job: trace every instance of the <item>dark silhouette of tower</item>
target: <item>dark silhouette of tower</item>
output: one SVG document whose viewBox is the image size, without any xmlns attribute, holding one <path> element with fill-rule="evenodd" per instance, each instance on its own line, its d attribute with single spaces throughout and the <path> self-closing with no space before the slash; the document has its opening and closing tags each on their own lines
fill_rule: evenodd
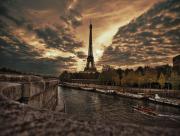
<svg viewBox="0 0 180 136">
<path fill-rule="evenodd" d="M 91 72 L 96 72 L 96 68 L 94 62 L 93 52 L 92 41 L 92 24 L 90 23 L 89 27 L 90 31 L 89 36 L 89 47 L 88 52 L 87 63 L 85 68 L 84 71 Z"/>
</svg>

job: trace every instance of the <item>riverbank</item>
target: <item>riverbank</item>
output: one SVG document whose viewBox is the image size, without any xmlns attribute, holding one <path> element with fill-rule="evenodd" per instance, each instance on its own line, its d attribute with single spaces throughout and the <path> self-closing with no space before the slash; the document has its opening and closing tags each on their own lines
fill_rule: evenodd
<svg viewBox="0 0 180 136">
<path fill-rule="evenodd" d="M 120 136 L 118 135 L 124 136 L 131 135 L 136 136 L 140 135 L 147 136 L 155 136 L 164 135 L 179 136 L 180 130 L 176 128 L 165 128 L 167 129 L 157 127 L 141 126 L 133 124 L 126 124 L 119 122 L 115 123 L 107 122 L 107 123 L 88 121 L 79 121 L 66 114 L 59 112 L 51 111 L 44 109 L 36 109 L 28 105 L 19 103 L 8 99 L 1 95 L 0 96 L 0 125 L 0 132 L 1 136 L 10 136 L 8 135 L 17 136 L 22 136 L 33 135 L 42 136 L 46 135 L 51 136 L 60 136 L 58 135 L 67 136 L 73 135 L 82 136 L 87 135 L 91 136 L 95 136 L 100 135 L 107 136 L 111 135 L 116 136 Z"/>
<path fill-rule="evenodd" d="M 136 136 L 141 135 L 151 136 L 152 135 L 156 136 L 163 135 L 171 135 L 178 136 L 180 132 L 177 128 L 168 128 L 164 130 L 164 128 L 158 127 L 143 126 L 130 123 L 126 124 L 119 122 L 115 123 L 109 122 L 104 123 L 100 122 L 88 121 L 80 121 L 68 115 L 58 111 L 53 111 L 48 109 L 53 108 L 52 103 L 45 103 L 43 102 L 48 102 L 57 97 L 49 97 L 52 96 L 50 92 L 54 92 L 53 89 L 56 90 L 58 83 L 58 81 L 50 79 L 46 80 L 40 77 L 28 76 L 27 77 L 18 75 L 13 76 L 1 76 L 0 87 L 0 125 L 0 132 L 1 136 L 8 136 L 10 135 L 15 136 L 19 136 L 36 135 L 41 136 L 48 135 L 52 136 L 65 135 L 76 135 L 80 136 L 89 135 L 102 135 L 107 136 L 112 135 L 117 136 L 121 135 L 124 136 L 128 135 L 132 135 Z M 19 99 L 25 94 L 30 96 L 27 100 L 27 104 L 20 103 Z M 37 104 L 33 103 L 39 101 L 41 103 L 39 106 L 35 106 Z M 45 106 L 40 105 L 45 104 Z"/>
<path fill-rule="evenodd" d="M 152 89 L 148 89 L 130 88 L 124 88 L 117 86 L 108 86 L 92 84 L 83 84 L 73 83 L 63 82 L 65 83 L 61 83 L 60 86 L 71 88 L 78 89 L 86 91 L 92 91 L 94 92 L 108 94 L 113 95 L 117 95 L 122 97 L 126 97 L 134 99 L 143 100 L 154 102 L 156 103 L 168 105 L 178 107 L 180 108 L 180 99 L 174 98 L 172 97 L 167 97 L 167 94 L 170 96 L 174 96 L 179 97 L 180 93 L 180 91 L 176 90 L 168 90 Z M 155 97 L 155 95 L 162 96 L 160 97 Z M 166 97 L 163 96 L 165 96 L 166 94 Z"/>
</svg>

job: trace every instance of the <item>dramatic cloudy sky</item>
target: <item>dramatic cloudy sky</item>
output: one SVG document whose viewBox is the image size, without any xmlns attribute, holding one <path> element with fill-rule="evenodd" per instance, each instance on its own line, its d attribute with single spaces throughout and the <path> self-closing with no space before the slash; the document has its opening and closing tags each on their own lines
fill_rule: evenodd
<svg viewBox="0 0 180 136">
<path fill-rule="evenodd" d="M 168 64 L 172 64 L 172 58 L 180 53 L 180 0 L 169 0 L 164 2 L 157 4 L 150 9 L 146 12 L 126 25 L 120 28 L 114 36 L 112 42 L 109 46 L 105 48 L 102 56 L 98 63 L 102 65 L 109 64 L 115 67 L 120 65 L 122 68 L 142 66 L 148 66 L 146 65 L 152 66 Z"/>
<path fill-rule="evenodd" d="M 177 27 L 171 28 L 175 31 L 172 32 L 176 37 L 175 41 L 177 46 L 173 46 L 172 40 L 167 38 L 170 34 L 163 35 L 167 42 L 169 40 L 171 44 L 166 45 L 163 49 L 167 48 L 166 52 L 162 50 L 163 43 L 159 47 L 149 42 L 152 45 L 146 47 L 148 40 L 143 40 L 143 32 L 149 31 L 151 30 L 145 27 L 149 21 L 155 21 L 152 19 L 147 20 L 149 18 L 164 15 L 163 13 L 168 6 L 164 9 L 157 9 L 161 6 L 156 6 L 157 10 L 155 8 L 153 13 L 150 13 L 140 20 L 133 21 L 138 24 L 136 27 L 141 27 L 137 34 L 131 35 L 131 27 L 134 27 L 133 22 L 129 24 L 128 23 L 153 7 L 153 5 L 165 0 L 0 0 L 0 66 L 3 66 L 25 71 L 30 71 L 38 73 L 57 74 L 64 70 L 69 70 L 73 71 L 78 70 L 83 70 L 85 63 L 88 46 L 88 30 L 89 20 L 91 20 L 93 24 L 93 36 L 94 56 L 96 61 L 96 65 L 99 67 L 104 64 L 110 64 L 114 66 L 119 66 L 123 67 L 132 66 L 143 65 L 147 60 L 153 64 L 160 61 L 159 65 L 168 62 L 172 56 L 178 54 L 179 39 L 176 30 L 179 30 L 179 22 L 176 23 Z M 175 14 L 179 12 L 179 4 L 178 0 L 173 0 L 177 2 L 173 15 L 168 11 L 167 16 L 178 20 L 180 16 Z M 135 47 L 143 46 L 144 51 L 139 52 L 139 56 L 128 52 Z M 149 22 L 150 26 L 154 23 L 159 23 L 159 21 Z M 163 51 L 164 56 L 157 54 Z M 156 40 L 161 38 L 157 37 L 158 33 L 156 31 Z M 155 32 L 153 32 L 153 37 L 151 34 L 151 39 L 154 38 Z M 154 55 L 155 57 L 149 57 L 149 55 Z M 169 20 L 165 20 L 164 22 L 168 23 Z M 141 24 L 137 22 L 145 21 Z M 168 58 L 165 62 L 164 57 Z M 149 35 L 145 32 L 145 36 Z M 158 43 L 162 43 L 159 39 Z M 122 29 L 119 27 L 124 26 Z M 149 51 L 149 54 L 145 51 Z M 161 59 L 156 59 L 157 57 Z"/>
</svg>

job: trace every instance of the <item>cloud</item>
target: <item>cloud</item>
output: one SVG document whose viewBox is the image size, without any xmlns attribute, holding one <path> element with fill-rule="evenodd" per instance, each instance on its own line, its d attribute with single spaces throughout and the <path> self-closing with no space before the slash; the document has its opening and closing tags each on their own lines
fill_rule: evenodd
<svg viewBox="0 0 180 136">
<path fill-rule="evenodd" d="M 75 28 L 81 25 L 82 25 L 82 17 L 81 13 L 74 9 L 69 9 L 65 14 L 60 16 L 60 18 L 64 21 L 69 25 Z"/>
<path fill-rule="evenodd" d="M 46 28 L 34 29 L 34 30 L 38 36 L 38 37 L 43 39 L 46 43 L 47 48 L 55 48 L 61 50 L 61 51 L 70 52 L 74 53 L 77 48 L 83 47 L 83 43 L 79 41 L 78 41 L 74 38 L 75 36 L 71 33 L 67 31 L 69 30 L 64 30 L 63 28 L 59 29 L 54 29 L 47 27 Z"/>
<path fill-rule="evenodd" d="M 77 52 L 76 53 L 77 57 L 79 57 L 80 59 L 84 59 L 88 56 L 84 53 L 85 52 L 79 51 Z"/>
<path fill-rule="evenodd" d="M 155 3 L 158 1 L 156 0 L 138 1 L 126 0 L 128 1 L 120 0 L 58 0 L 27 0 L 29 1 L 21 0 L 1 0 L 0 13 L 0 34 L 1 62 L 0 66 L 8 66 L 28 70 L 46 73 L 57 73 L 64 69 L 77 70 L 82 70 L 85 65 L 86 56 L 84 52 L 87 52 L 89 30 L 88 32 L 89 19 L 92 19 L 93 25 L 93 44 L 95 61 L 100 57 L 103 51 L 106 56 L 102 56 L 101 63 L 112 63 L 115 65 L 127 63 L 128 58 L 131 59 L 131 62 L 136 64 L 135 58 L 139 58 L 139 60 L 151 60 L 148 56 L 149 54 L 153 54 L 153 51 L 164 52 L 171 54 L 176 52 L 179 40 L 177 36 L 179 34 L 176 30 L 179 21 L 175 19 L 176 15 L 177 6 L 168 10 L 172 13 L 166 12 L 162 13 L 157 16 L 152 16 L 152 18 L 140 16 L 135 23 L 131 23 L 126 27 L 121 28 L 113 40 L 112 48 L 103 48 L 107 46 L 119 26 L 127 23 L 132 19 L 140 15 Z M 157 27 L 165 31 L 162 36 L 161 31 L 151 31 L 151 29 L 157 29 Z M 174 26 L 173 28 L 169 29 L 168 22 Z M 146 23 L 149 18 L 152 24 Z M 164 22 L 156 26 L 157 22 Z M 121 59 L 123 63 L 117 62 Z M 152 13 L 147 13 L 150 17 Z M 162 52 L 161 56 L 165 56 Z M 130 53 L 132 57 L 128 57 Z"/>
<path fill-rule="evenodd" d="M 41 15 L 45 14 L 50 14 L 53 10 L 43 10 L 47 8 L 45 5 L 49 2 L 47 1 L 42 1 L 47 3 L 41 7 L 37 8 L 32 2 L 26 10 L 25 7 L 29 5 L 25 5 L 22 1 L 17 0 L 15 4 L 10 4 L 6 1 L 4 1 L 3 5 L 0 9 L 2 11 L 0 15 L 0 24 L 1 28 L 0 33 L 0 67 L 4 66 L 24 71 L 31 72 L 49 74 L 57 74 L 64 70 L 70 70 L 68 69 L 74 70 L 77 62 L 76 57 L 76 50 L 83 47 L 83 43 L 81 41 L 77 40 L 71 28 L 64 26 L 58 15 L 57 16 L 60 22 L 56 24 L 52 23 L 48 24 L 47 21 L 42 25 L 33 20 L 29 14 L 33 14 L 36 13 Z M 24 11 L 25 12 L 20 12 L 17 16 L 15 15 L 17 11 Z M 51 8 L 54 8 L 53 4 Z M 17 10 L 15 8 L 17 6 Z"/>
<path fill-rule="evenodd" d="M 180 39 L 179 35 L 180 29 L 179 27 L 180 23 L 179 17 L 180 17 L 178 12 L 177 7 L 180 7 L 180 2 L 173 0 L 168 0 L 157 4 L 144 14 L 136 19 L 132 20 L 129 24 L 124 26 L 120 28 L 114 37 L 111 45 L 105 49 L 102 57 L 98 64 L 102 65 L 103 64 L 110 64 L 116 66 L 128 66 L 149 65 L 159 65 L 173 62 L 172 61 L 172 56 L 179 54 L 180 50 Z"/>
<path fill-rule="evenodd" d="M 60 56 L 55 59 L 47 58 L 43 58 L 41 57 L 41 53 L 31 49 L 31 46 L 24 44 L 17 40 L 12 42 L 16 43 L 14 44 L 9 44 L 7 39 L 5 40 L 4 41 L 0 35 L 0 58 L 1 66 L 3 66 L 11 68 L 28 72 L 42 73 L 45 74 L 55 74 L 59 73 L 64 70 L 67 69 L 67 70 L 71 68 L 76 63 L 76 59 L 73 57 L 62 57 Z"/>
</svg>

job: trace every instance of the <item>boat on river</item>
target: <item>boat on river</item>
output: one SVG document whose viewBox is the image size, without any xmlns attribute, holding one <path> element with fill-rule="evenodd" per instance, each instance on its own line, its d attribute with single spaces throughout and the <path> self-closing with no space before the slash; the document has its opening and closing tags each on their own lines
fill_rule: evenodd
<svg viewBox="0 0 180 136">
<path fill-rule="evenodd" d="M 108 94 L 116 94 L 115 90 L 111 90 L 103 89 L 96 88 L 96 91 L 101 93 Z"/>
<path fill-rule="evenodd" d="M 133 109 L 143 114 L 150 116 L 158 116 L 159 115 L 156 111 L 151 108 L 142 106 L 134 106 Z"/>
<path fill-rule="evenodd" d="M 141 94 L 136 94 L 123 92 L 116 92 L 116 94 L 122 96 L 130 98 L 139 99 L 143 99 L 145 97 Z"/>
<path fill-rule="evenodd" d="M 96 91 L 101 93 L 105 93 L 107 92 L 103 89 L 96 88 Z"/>
<path fill-rule="evenodd" d="M 88 91 L 94 91 L 96 89 L 89 87 L 81 87 L 80 89 Z"/>
<path fill-rule="evenodd" d="M 116 94 L 115 90 L 107 90 L 107 93 L 110 94 Z"/>
<path fill-rule="evenodd" d="M 160 97 L 156 94 L 155 97 L 149 97 L 148 99 L 151 101 L 159 103 L 166 104 L 178 107 L 180 107 L 180 103 L 178 103 L 178 101 L 166 98 Z"/>
</svg>

